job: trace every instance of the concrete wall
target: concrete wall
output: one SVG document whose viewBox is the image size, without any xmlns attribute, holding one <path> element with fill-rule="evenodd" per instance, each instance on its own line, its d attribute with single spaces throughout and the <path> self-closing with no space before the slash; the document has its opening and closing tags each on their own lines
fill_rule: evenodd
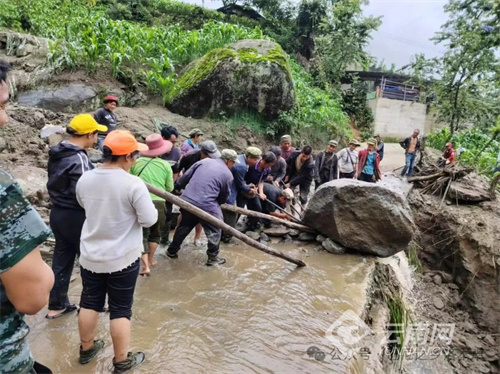
<svg viewBox="0 0 500 374">
<path fill-rule="evenodd" d="M 438 122 L 438 113 L 435 109 L 431 109 L 429 113 L 427 114 L 426 118 L 425 129 L 425 133 L 428 134 L 437 132 L 443 128 L 447 126 L 447 124 Z"/>
<path fill-rule="evenodd" d="M 388 137 L 403 138 L 409 136 L 416 128 L 420 129 L 422 135 L 427 132 L 426 123 L 427 118 L 426 111 L 426 105 L 421 103 L 389 99 L 385 98 L 375 98 L 377 99 L 367 101 L 368 106 L 372 109 L 375 120 L 374 129 L 375 127 L 375 133 L 379 133 L 383 137 Z"/>
</svg>

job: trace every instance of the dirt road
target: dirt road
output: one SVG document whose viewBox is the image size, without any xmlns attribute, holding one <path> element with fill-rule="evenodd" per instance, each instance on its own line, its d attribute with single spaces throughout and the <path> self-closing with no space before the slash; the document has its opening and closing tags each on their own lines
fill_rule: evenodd
<svg viewBox="0 0 500 374">
<path fill-rule="evenodd" d="M 384 158 L 380 164 L 382 173 L 392 172 L 396 169 L 402 167 L 404 164 L 404 151 L 399 144 L 395 143 L 385 143 L 384 152 Z M 397 170 L 397 171 L 401 172 L 401 170 Z"/>
</svg>

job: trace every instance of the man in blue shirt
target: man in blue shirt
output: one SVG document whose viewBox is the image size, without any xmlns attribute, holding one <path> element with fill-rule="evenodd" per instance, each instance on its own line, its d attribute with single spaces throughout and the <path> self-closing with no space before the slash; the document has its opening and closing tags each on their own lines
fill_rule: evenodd
<svg viewBox="0 0 500 374">
<path fill-rule="evenodd" d="M 276 155 L 272 152 L 267 152 L 257 162 L 254 166 L 249 166 L 248 170 L 245 176 L 245 181 L 248 186 L 256 186 L 257 192 L 254 196 L 247 196 L 245 193 L 238 195 L 237 201 L 238 207 L 243 207 L 246 205 L 248 209 L 253 211 L 262 212 L 261 199 L 263 202 L 266 198 L 264 191 L 264 182 L 269 174 L 271 173 L 271 168 L 276 161 Z M 259 223 L 259 219 L 254 217 L 248 217 L 247 224 L 247 231 L 254 231 Z M 247 151 L 247 154 L 259 149 L 253 150 L 251 146 Z"/>
</svg>

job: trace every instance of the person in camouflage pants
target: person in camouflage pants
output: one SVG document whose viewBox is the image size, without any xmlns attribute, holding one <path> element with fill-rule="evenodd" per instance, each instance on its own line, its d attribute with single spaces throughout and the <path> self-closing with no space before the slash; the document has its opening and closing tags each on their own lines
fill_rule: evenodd
<svg viewBox="0 0 500 374">
<path fill-rule="evenodd" d="M 54 282 L 54 277 L 51 269 L 43 260 L 37 246 L 42 243 L 52 234 L 36 211 L 27 200 L 17 182 L 7 173 L 0 169 L 0 372 L 5 373 L 52 373 L 49 369 L 35 362 L 31 355 L 27 340 L 29 328 L 24 319 L 24 314 L 35 314 L 47 304 L 48 296 Z M 10 66 L 0 60 L 0 128 L 8 122 L 8 117 L 5 111 L 5 107 L 9 99 L 9 90 L 6 81 L 6 76 Z"/>
</svg>

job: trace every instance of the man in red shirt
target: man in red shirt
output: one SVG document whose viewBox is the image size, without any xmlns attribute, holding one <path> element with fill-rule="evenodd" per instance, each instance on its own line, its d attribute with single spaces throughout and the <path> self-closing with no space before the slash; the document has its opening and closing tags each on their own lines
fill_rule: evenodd
<svg viewBox="0 0 500 374">
<path fill-rule="evenodd" d="M 453 148 L 453 144 L 450 142 L 449 141 L 446 145 L 445 151 L 444 151 L 442 156 L 445 160 L 445 164 L 447 164 L 454 163 L 455 159 L 455 156 L 456 152 Z"/>
</svg>

